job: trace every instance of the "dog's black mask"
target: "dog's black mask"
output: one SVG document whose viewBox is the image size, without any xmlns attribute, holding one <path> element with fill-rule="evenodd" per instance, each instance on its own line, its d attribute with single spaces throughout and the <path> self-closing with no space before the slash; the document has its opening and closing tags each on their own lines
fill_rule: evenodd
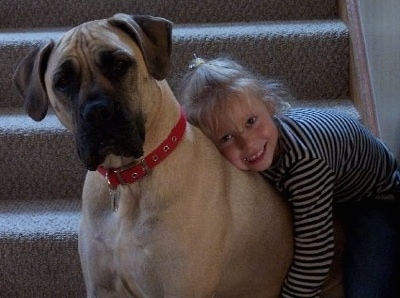
<svg viewBox="0 0 400 298">
<path fill-rule="evenodd" d="M 143 146 L 145 138 L 144 117 L 142 113 L 126 113 L 121 103 L 106 96 L 98 96 L 96 99 L 88 101 L 76 111 L 76 130 L 75 135 L 78 154 L 81 160 L 88 169 L 94 171 L 105 159 L 108 154 L 113 154 L 118 156 L 122 156 L 138 158 L 143 155 Z"/>
</svg>

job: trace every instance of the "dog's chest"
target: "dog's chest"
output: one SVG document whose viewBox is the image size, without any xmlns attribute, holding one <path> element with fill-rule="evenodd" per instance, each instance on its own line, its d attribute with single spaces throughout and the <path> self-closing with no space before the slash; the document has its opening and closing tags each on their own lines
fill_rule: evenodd
<svg viewBox="0 0 400 298">
<path fill-rule="evenodd" d="M 159 235 L 163 235 L 160 229 L 160 219 L 158 215 L 154 213 L 148 213 L 136 211 L 131 213 L 129 217 L 120 209 L 118 212 L 109 214 L 108 218 L 103 221 L 108 223 L 103 225 L 104 231 L 98 234 L 95 240 L 97 251 L 102 251 L 101 255 L 103 268 L 101 272 L 108 272 L 108 279 L 113 281 L 116 292 L 121 293 L 131 293 L 132 296 L 140 296 L 139 293 L 147 292 L 148 290 L 155 291 L 160 286 L 156 284 L 157 276 L 157 266 L 161 263 L 157 260 L 161 257 L 159 251 L 162 249 L 157 246 L 162 242 Z M 108 262 L 104 262 L 105 257 L 106 252 Z M 103 238 L 99 235 L 105 235 Z"/>
</svg>

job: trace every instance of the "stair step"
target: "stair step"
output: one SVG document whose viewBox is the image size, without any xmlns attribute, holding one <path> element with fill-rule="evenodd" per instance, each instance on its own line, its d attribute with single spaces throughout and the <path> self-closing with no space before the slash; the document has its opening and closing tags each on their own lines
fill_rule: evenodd
<svg viewBox="0 0 400 298">
<path fill-rule="evenodd" d="M 0 200 L 1 215 L 0 220 L 0 263 L 2 264 L 0 272 L 0 289 L 1 297 L 84 297 L 85 293 L 77 246 L 77 235 L 80 212 L 80 200 L 65 200 L 55 199 L 41 201 L 33 200 Z"/>
<path fill-rule="evenodd" d="M 135 1 L 125 0 L 101 1 L 96 0 L 42 1 L 22 0 L 15 1 L 9 0 L 2 2 L 0 9 L 0 28 L 45 27 L 70 27 L 89 20 L 109 17 L 115 13 L 122 12 L 130 14 L 146 14 L 162 16 L 176 23 L 214 22 L 263 21 L 267 20 L 314 19 L 337 18 L 338 12 L 337 0 L 321 0 L 317 1 L 311 0 L 296 1 L 282 0 L 252 0 L 248 1 L 236 0 L 213 1 L 209 0 L 194 2 L 190 0 L 182 0 L 178 1 L 170 0 L 139 0 Z"/>
<path fill-rule="evenodd" d="M 168 80 L 174 92 L 182 77 L 187 71 L 187 66 L 194 53 L 201 57 L 210 58 L 221 56 L 228 56 L 239 61 L 261 75 L 282 80 L 287 83 L 297 98 L 304 99 L 333 98 L 349 98 L 349 42 L 348 31 L 344 23 L 338 20 L 320 20 L 318 21 L 261 22 L 252 23 L 186 24 L 176 25 L 173 30 L 172 69 Z M 2 95 L 0 102 L 0 107 L 6 108 L 15 107 L 21 107 L 22 101 L 12 86 L 12 75 L 18 61 L 37 45 L 51 38 L 58 39 L 64 30 L 60 29 L 43 31 L 11 32 L 0 34 L 0 60 L 4 62 L 0 72 L 0 91 Z"/>
<path fill-rule="evenodd" d="M 2 187 L 0 195 L 0 199 L 18 200 L 22 197 L 28 197 L 33 200 L 55 198 L 61 199 L 73 197 L 80 198 L 86 170 L 79 161 L 76 153 L 74 140 L 71 133 L 61 126 L 54 114 L 50 114 L 42 122 L 35 122 L 21 111 L 14 111 L 2 110 L 0 114 L 0 153 L 3 157 L 2 164 L 2 175 L 0 175 L 0 183 Z"/>
<path fill-rule="evenodd" d="M 227 56 L 239 61 L 253 71 L 263 76 L 284 81 L 291 89 L 297 99 L 308 99 L 328 98 L 333 99 L 349 97 L 349 38 L 347 28 L 343 22 L 338 20 L 319 20 L 315 21 L 267 22 L 224 24 L 193 24 L 177 26 L 174 30 L 174 45 L 172 53 L 173 68 L 172 73 L 168 80 L 172 88 L 176 89 L 183 76 L 188 70 L 187 65 L 195 53 L 198 57 L 212 58 L 222 56 Z"/>
</svg>

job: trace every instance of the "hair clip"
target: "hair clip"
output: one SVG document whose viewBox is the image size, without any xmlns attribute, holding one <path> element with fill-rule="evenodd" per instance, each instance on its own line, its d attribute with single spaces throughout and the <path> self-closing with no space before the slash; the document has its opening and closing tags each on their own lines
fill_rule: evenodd
<svg viewBox="0 0 400 298">
<path fill-rule="evenodd" d="M 194 55 L 194 58 L 191 63 L 190 63 L 188 67 L 189 67 L 190 70 L 193 70 L 197 68 L 201 65 L 206 63 L 206 61 L 204 59 L 200 58 L 197 57 L 195 53 Z"/>
</svg>

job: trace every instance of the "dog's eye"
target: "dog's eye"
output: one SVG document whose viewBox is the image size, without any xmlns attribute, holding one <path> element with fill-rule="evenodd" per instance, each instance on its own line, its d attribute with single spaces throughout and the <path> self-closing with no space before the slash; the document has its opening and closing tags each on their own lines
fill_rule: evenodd
<svg viewBox="0 0 400 298">
<path fill-rule="evenodd" d="M 54 77 L 53 86 L 56 91 L 63 93 L 70 93 L 74 84 L 76 81 L 76 77 L 77 75 L 74 69 L 72 61 L 68 60 L 61 65 L 60 68 Z"/>
<path fill-rule="evenodd" d="M 71 77 L 67 75 L 63 74 L 59 74 L 56 78 L 54 88 L 60 92 L 65 93 L 70 89 L 72 82 Z"/>
<path fill-rule="evenodd" d="M 124 75 L 128 70 L 132 63 L 128 60 L 124 59 L 116 59 L 112 64 L 110 70 L 110 74 L 112 78 L 118 78 Z"/>
<path fill-rule="evenodd" d="M 132 66 L 133 62 L 129 55 L 123 52 L 119 51 L 106 51 L 101 54 L 100 59 L 99 67 L 103 72 L 105 76 L 112 80 L 119 80 L 127 73 L 129 68 Z"/>
</svg>

